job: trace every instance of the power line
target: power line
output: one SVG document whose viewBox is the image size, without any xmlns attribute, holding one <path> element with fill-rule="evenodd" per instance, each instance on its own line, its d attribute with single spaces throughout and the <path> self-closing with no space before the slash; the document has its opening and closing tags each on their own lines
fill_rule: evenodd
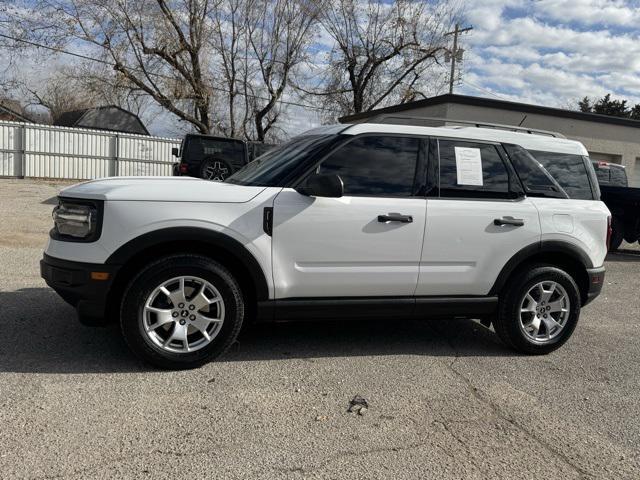
<svg viewBox="0 0 640 480">
<path fill-rule="evenodd" d="M 84 55 L 64 49 L 10 36 L 0 33 L 0 37 L 34 46 L 62 54 L 68 55 L 103 64 L 114 68 L 116 65 L 108 61 Z M 326 111 L 335 112 L 333 109 L 315 106 L 289 101 L 278 99 L 279 103 L 298 107 L 311 109 L 319 111 Z M 163 74 L 146 72 L 133 68 L 129 68 L 129 70 L 139 73 L 153 75 L 162 78 L 173 80 L 173 78 Z M 238 92 L 238 95 L 265 101 L 270 101 L 270 99 L 264 97 Z M 228 93 L 227 90 L 219 87 L 211 86 L 212 90 Z"/>
</svg>

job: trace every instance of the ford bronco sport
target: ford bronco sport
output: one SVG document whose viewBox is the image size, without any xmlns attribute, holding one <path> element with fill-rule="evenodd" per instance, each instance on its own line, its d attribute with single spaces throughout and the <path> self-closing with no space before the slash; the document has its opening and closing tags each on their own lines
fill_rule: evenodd
<svg viewBox="0 0 640 480">
<path fill-rule="evenodd" d="M 545 354 L 565 343 L 575 329 L 581 308 L 601 292 L 610 216 L 600 200 L 593 167 L 582 144 L 562 138 L 490 128 L 430 127 L 365 123 L 324 127 L 308 132 L 271 151 L 219 184 L 188 177 L 148 178 L 111 178 L 87 182 L 64 189 L 53 214 L 54 224 L 41 266 L 42 277 L 68 302 L 75 306 L 82 322 L 90 324 L 119 320 L 126 343 L 142 359 L 163 368 L 195 367 L 223 353 L 233 343 L 246 320 L 400 317 L 470 317 L 491 325 L 506 345 L 522 353 Z M 570 158 L 571 176 L 560 182 L 541 165 L 555 154 Z"/>
</svg>

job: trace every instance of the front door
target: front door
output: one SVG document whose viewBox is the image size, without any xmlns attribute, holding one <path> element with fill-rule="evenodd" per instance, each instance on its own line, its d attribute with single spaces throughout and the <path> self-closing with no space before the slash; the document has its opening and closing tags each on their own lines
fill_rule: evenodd
<svg viewBox="0 0 640 480">
<path fill-rule="evenodd" d="M 305 196 L 290 188 L 284 188 L 274 200 L 273 245 L 273 270 L 276 298 L 343 297 L 413 297 L 417 283 L 425 222 L 426 200 L 419 196 L 419 175 L 415 172 L 422 171 L 421 148 L 425 142 L 418 138 L 399 136 L 378 136 L 365 135 L 355 137 L 326 157 L 315 170 L 320 174 L 339 174 L 344 184 L 344 196 L 340 198 L 326 198 Z"/>
</svg>

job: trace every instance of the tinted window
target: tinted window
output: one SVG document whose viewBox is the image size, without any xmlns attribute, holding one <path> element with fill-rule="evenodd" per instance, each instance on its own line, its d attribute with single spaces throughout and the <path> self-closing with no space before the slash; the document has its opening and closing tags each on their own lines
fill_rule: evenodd
<svg viewBox="0 0 640 480">
<path fill-rule="evenodd" d="M 528 195 L 535 196 L 546 196 L 560 198 L 567 198 L 566 194 L 553 178 L 535 158 L 525 149 L 517 145 L 503 144 L 504 147 Z"/>
<path fill-rule="evenodd" d="M 598 182 L 603 185 L 608 185 L 610 182 L 610 172 L 611 172 L 610 168 L 600 167 L 596 165 L 594 165 Z"/>
<path fill-rule="evenodd" d="M 189 137 L 187 143 L 185 157 L 200 160 L 205 157 L 216 157 L 244 159 L 245 152 L 243 143 L 236 141 L 227 141 L 204 137 Z"/>
<path fill-rule="evenodd" d="M 323 161 L 319 168 L 319 174 L 337 174 L 343 179 L 345 195 L 412 196 L 420 139 L 403 137 L 366 136 L 355 139 L 343 146 Z"/>
<path fill-rule="evenodd" d="M 572 199 L 588 199 L 590 200 L 594 198 L 589 179 L 589 175 L 586 167 L 584 157 L 577 155 L 538 151 L 529 151 L 554 178 Z"/>
<path fill-rule="evenodd" d="M 628 186 L 628 182 L 625 169 L 621 168 L 612 167 L 610 171 L 611 184 L 618 186 Z"/>
<path fill-rule="evenodd" d="M 509 176 L 505 165 L 494 145 L 471 142 L 440 140 L 439 145 L 440 168 L 439 173 L 440 196 L 457 197 L 464 197 L 468 196 L 475 197 L 504 198 L 509 197 Z M 480 165 L 476 164 L 479 155 Z"/>
</svg>

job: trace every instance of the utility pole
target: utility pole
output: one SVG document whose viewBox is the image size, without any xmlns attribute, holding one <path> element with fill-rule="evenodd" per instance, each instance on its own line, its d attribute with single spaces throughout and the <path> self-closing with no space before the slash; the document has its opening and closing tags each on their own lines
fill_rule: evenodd
<svg viewBox="0 0 640 480">
<path fill-rule="evenodd" d="M 450 80 L 449 85 L 449 93 L 452 94 L 453 92 L 456 64 L 456 60 L 462 61 L 462 57 L 463 49 L 458 49 L 458 34 L 465 33 L 473 29 L 473 27 L 468 27 L 461 29 L 459 24 L 457 22 L 453 31 L 445 33 L 445 36 L 452 35 L 454 36 L 453 43 L 453 48 L 449 52 L 450 59 L 451 63 Z"/>
</svg>

